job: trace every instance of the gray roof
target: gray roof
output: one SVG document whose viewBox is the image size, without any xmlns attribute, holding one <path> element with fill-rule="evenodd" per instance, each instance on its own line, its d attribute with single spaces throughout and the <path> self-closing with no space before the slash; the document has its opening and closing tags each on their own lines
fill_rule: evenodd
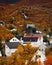
<svg viewBox="0 0 52 65">
<path fill-rule="evenodd" d="M 38 38 L 23 38 L 23 41 L 26 42 L 37 42 Z"/>
<path fill-rule="evenodd" d="M 6 45 L 11 49 L 16 49 L 20 43 L 18 42 L 6 42 Z"/>
</svg>

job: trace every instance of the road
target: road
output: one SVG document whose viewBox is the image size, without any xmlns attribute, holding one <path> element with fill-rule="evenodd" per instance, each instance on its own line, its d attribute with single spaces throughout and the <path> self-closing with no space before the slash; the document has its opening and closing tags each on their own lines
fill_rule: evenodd
<svg viewBox="0 0 52 65">
<path fill-rule="evenodd" d="M 10 12 L 9 16 L 11 16 L 18 12 L 18 9 L 13 10 L 15 11 Z"/>
</svg>

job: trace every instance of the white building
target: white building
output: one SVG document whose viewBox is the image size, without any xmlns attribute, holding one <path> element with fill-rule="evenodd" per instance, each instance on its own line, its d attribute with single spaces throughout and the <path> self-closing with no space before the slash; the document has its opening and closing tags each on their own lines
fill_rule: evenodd
<svg viewBox="0 0 52 65">
<path fill-rule="evenodd" d="M 20 44 L 20 40 L 18 38 L 14 37 L 10 40 L 8 41 L 10 42 L 6 42 L 5 47 L 5 52 L 6 56 L 9 56 L 16 51 L 19 44 Z"/>
<path fill-rule="evenodd" d="M 46 46 L 43 44 L 42 43 L 39 47 L 39 48 L 35 54 L 33 56 L 31 60 L 31 61 L 35 62 L 36 60 L 37 62 L 40 61 L 41 63 L 41 65 L 44 65 L 45 60 L 46 62 L 45 50 Z"/>
<path fill-rule="evenodd" d="M 5 47 L 5 52 L 6 56 L 9 56 L 16 51 L 18 46 L 20 43 L 18 42 L 6 42 Z"/>
<path fill-rule="evenodd" d="M 24 43 L 29 43 L 27 42 L 31 43 L 32 46 L 36 46 L 39 47 L 39 45 L 43 44 L 43 36 L 39 34 L 37 34 L 33 36 L 24 36 L 23 39 L 23 45 L 27 45 Z"/>
<path fill-rule="evenodd" d="M 10 42 L 6 42 L 5 46 L 5 50 L 6 56 L 10 56 L 11 54 L 15 52 L 19 44 L 24 45 L 25 45 L 29 42 L 32 46 L 36 46 L 39 47 L 42 43 L 43 45 L 43 36 L 39 34 L 32 36 L 27 36 L 21 37 L 17 36 L 19 37 L 14 37 L 10 40 L 8 41 Z"/>
</svg>

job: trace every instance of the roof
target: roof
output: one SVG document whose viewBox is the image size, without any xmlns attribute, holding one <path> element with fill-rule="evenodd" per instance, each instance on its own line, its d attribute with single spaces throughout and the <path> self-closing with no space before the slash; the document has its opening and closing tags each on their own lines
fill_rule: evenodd
<svg viewBox="0 0 52 65">
<path fill-rule="evenodd" d="M 42 35 L 38 34 L 33 35 L 35 36 L 25 36 L 23 37 L 23 41 L 25 42 L 29 41 L 27 42 L 37 42 L 38 39 L 41 39 Z"/>
<path fill-rule="evenodd" d="M 42 36 L 24 36 L 24 38 L 40 38 Z"/>
<path fill-rule="evenodd" d="M 6 45 L 11 49 L 16 49 L 20 43 L 18 42 L 6 42 Z"/>
<path fill-rule="evenodd" d="M 29 26 L 34 28 L 36 26 L 33 24 L 27 24 L 27 29 Z"/>
<path fill-rule="evenodd" d="M 23 40 L 25 42 L 37 42 L 38 38 L 36 37 L 24 37 Z"/>
<path fill-rule="evenodd" d="M 14 37 L 10 40 L 8 41 L 12 42 L 20 42 L 20 40 L 16 37 Z"/>
<path fill-rule="evenodd" d="M 41 39 L 42 35 L 38 34 L 33 35 L 35 36 L 17 36 L 17 37 L 20 41 L 21 37 L 23 41 L 26 42 L 37 42 L 38 38 Z"/>
</svg>

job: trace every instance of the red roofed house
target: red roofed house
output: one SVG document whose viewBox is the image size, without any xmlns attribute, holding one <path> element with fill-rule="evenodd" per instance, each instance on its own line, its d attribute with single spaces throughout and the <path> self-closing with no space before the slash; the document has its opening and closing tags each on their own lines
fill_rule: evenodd
<svg viewBox="0 0 52 65">
<path fill-rule="evenodd" d="M 36 34 L 33 36 L 24 36 L 23 39 L 23 44 L 24 46 L 26 42 L 27 44 L 28 42 L 32 44 L 34 46 L 38 46 L 42 44 L 43 42 L 43 36 L 40 34 Z"/>
</svg>

